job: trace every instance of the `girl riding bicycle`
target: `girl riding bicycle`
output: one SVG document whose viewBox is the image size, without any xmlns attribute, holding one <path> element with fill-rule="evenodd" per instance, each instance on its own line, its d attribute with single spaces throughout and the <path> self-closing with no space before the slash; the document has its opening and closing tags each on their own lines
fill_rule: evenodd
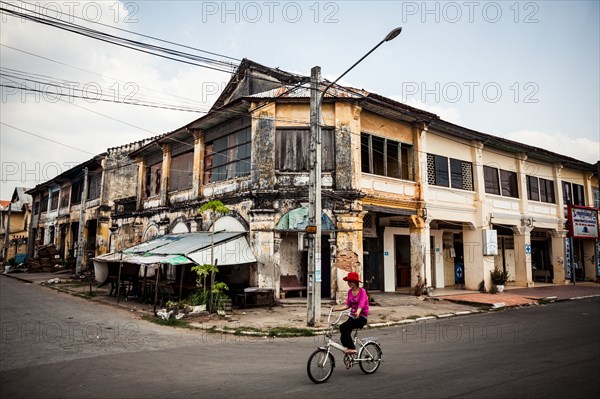
<svg viewBox="0 0 600 399">
<path fill-rule="evenodd" d="M 352 330 L 364 327 L 367 323 L 367 317 L 369 313 L 369 302 L 367 293 L 364 288 L 359 287 L 360 279 L 358 273 L 354 272 L 350 272 L 342 279 L 348 282 L 349 289 L 345 307 L 334 307 L 333 311 L 343 311 L 351 308 L 349 317 L 347 321 L 340 325 L 341 341 L 342 345 L 347 348 L 345 354 L 356 354 L 356 349 L 353 341 L 351 335 Z"/>
</svg>

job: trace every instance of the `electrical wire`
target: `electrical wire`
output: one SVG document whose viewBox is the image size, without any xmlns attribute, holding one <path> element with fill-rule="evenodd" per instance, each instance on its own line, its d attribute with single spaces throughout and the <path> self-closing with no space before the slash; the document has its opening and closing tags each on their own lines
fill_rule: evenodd
<svg viewBox="0 0 600 399">
<path fill-rule="evenodd" d="M 45 137 L 16 127 L 6 123 L 0 121 L 0 125 L 1 124 L 24 133 L 31 135 L 50 142 L 79 151 L 85 153 L 93 155 L 95 155 L 96 154 L 90 152 L 61 142 L 51 139 Z"/>
<path fill-rule="evenodd" d="M 89 22 L 109 28 L 118 30 L 127 33 L 135 35 L 165 43 L 174 45 L 192 50 L 230 59 L 234 61 L 241 61 L 240 59 L 209 51 L 189 46 L 174 42 L 143 34 L 131 31 L 114 26 L 106 24 L 96 21 L 90 20 L 77 16 L 69 14 L 69 17 Z M 39 4 L 34 4 L 21 0 L 22 3 L 26 4 L 43 9 L 48 10 L 48 8 L 40 6 Z"/>
<path fill-rule="evenodd" d="M 180 56 L 185 56 L 197 60 L 201 60 L 204 62 L 219 64 L 219 60 L 214 60 L 203 57 L 194 56 L 169 49 L 159 47 L 114 36 L 90 29 L 74 24 L 65 24 L 61 20 L 60 24 L 57 20 L 53 22 L 41 18 L 3 9 L 2 10 L 3 12 L 18 15 L 36 22 L 50 25 L 76 33 L 93 38 L 106 41 L 108 41 L 94 36 L 98 34 L 106 39 L 109 38 L 119 41 L 123 40 L 123 41 L 157 51 L 163 51 L 169 54 Z M 336 85 L 337 88 L 362 97 L 363 99 L 368 97 L 356 90 L 351 89 Z M 386 104 L 374 98 L 369 98 L 369 100 L 379 102 L 389 106 L 389 104 Z M 144 51 L 128 46 L 124 46 L 128 48 L 139 51 Z M 121 44 L 109 41 L 109 43 L 123 45 Z M 344 98 L 338 100 L 347 101 L 349 100 Z M 80 28 L 83 31 L 75 31 Z M 155 53 L 150 53 L 154 55 L 160 55 Z M 359 133 L 349 132 L 352 134 L 357 134 Z M 0 3 L 8 4 L 5 1 Z M 229 71 L 221 71 L 229 73 Z M 123 30 L 121 30 L 127 32 L 129 31 Z M 462 143 L 468 145 L 468 143 Z M 171 59 L 171 57 L 166 57 Z M 545 164 L 539 163 L 541 165 Z"/>
</svg>

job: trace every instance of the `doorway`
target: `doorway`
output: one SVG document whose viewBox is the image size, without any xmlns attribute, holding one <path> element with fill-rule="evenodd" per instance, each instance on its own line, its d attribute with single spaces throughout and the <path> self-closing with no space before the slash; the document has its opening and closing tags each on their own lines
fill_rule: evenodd
<svg viewBox="0 0 600 399">
<path fill-rule="evenodd" d="M 410 243 L 410 236 L 404 235 L 396 235 L 395 240 L 396 284 L 396 288 L 406 287 L 410 287 L 411 283 Z"/>
<path fill-rule="evenodd" d="M 364 275 L 365 284 L 368 290 L 383 290 L 383 261 L 381 258 L 383 251 L 382 245 L 383 241 L 376 238 L 363 238 L 363 253 Z"/>
</svg>

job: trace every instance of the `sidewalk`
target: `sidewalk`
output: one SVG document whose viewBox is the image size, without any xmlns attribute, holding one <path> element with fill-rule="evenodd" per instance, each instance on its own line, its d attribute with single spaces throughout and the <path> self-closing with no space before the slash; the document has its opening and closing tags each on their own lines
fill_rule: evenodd
<svg viewBox="0 0 600 399">
<path fill-rule="evenodd" d="M 445 318 L 479 312 L 504 307 L 524 306 L 583 297 L 600 296 L 600 284 L 592 283 L 579 283 L 575 285 L 567 285 L 559 286 L 549 285 L 533 288 L 509 288 L 504 293 L 492 295 L 471 291 L 448 289 L 437 289 L 431 297 L 419 297 L 395 293 L 371 292 L 376 304 L 371 306 L 369 318 L 369 327 L 374 328 L 409 323 L 438 318 Z M 323 300 L 321 310 L 321 323 L 313 328 L 306 327 L 307 311 L 306 298 L 291 298 L 280 301 L 272 310 L 267 307 L 234 308 L 232 313 L 225 316 L 211 315 L 186 318 L 191 327 L 206 329 L 219 332 L 260 335 L 272 333 L 273 329 L 289 331 L 302 330 L 305 334 L 312 330 L 315 334 L 326 328 L 327 315 L 333 303 L 329 300 Z M 89 285 L 85 286 L 79 281 L 69 279 L 70 273 L 11 273 L 2 275 L 30 283 L 42 285 L 67 293 L 85 297 L 84 291 L 89 293 Z M 122 298 L 119 300 L 108 295 L 108 287 L 97 288 L 97 285 L 92 285 L 94 295 L 91 301 L 128 310 L 135 313 L 137 317 L 153 316 L 153 305 Z M 62 279 L 60 283 L 52 284 L 47 281 L 58 278 Z"/>
</svg>

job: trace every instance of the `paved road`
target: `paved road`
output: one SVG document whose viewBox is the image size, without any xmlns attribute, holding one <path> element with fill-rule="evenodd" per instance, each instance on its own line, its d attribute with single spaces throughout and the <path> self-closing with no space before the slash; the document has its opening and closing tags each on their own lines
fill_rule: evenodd
<svg viewBox="0 0 600 399">
<path fill-rule="evenodd" d="M 330 382 L 320 385 L 311 384 L 306 375 L 305 366 L 308 356 L 322 338 L 274 339 L 239 337 L 228 335 L 207 335 L 199 332 L 167 328 L 133 319 L 130 314 L 38 287 L 0 277 L 0 307 L 3 326 L 0 381 L 0 397 L 22 398 L 94 398 L 99 397 L 153 398 L 208 397 L 212 398 L 251 397 L 271 398 L 346 397 L 349 392 L 358 397 L 453 398 L 493 398 L 504 397 L 583 398 L 596 397 L 600 390 L 597 380 L 600 370 L 600 346 L 597 341 L 600 330 L 600 298 L 593 298 L 422 323 L 364 332 L 363 335 L 378 335 L 383 344 L 385 362 L 373 376 L 363 375 L 360 370 L 337 367 Z M 69 337 L 54 341 L 40 333 L 40 342 L 34 342 L 3 327 L 12 328 L 21 316 L 49 330 L 51 323 L 65 324 L 73 321 L 82 324 L 98 325 L 109 334 L 133 321 L 138 329 L 126 337 L 93 340 L 87 336 L 75 345 L 70 344 Z"/>
</svg>

